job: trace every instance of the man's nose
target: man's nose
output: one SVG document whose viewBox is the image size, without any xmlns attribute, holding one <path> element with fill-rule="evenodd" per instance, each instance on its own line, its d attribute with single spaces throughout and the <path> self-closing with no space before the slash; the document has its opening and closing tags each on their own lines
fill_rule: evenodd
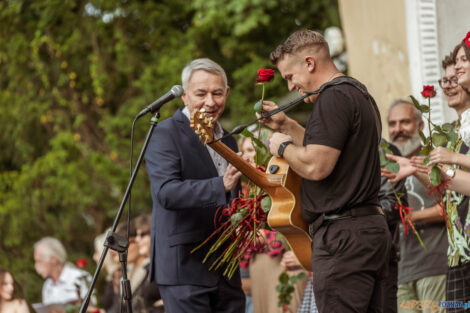
<svg viewBox="0 0 470 313">
<path fill-rule="evenodd" d="M 215 105 L 216 103 L 214 96 L 211 94 L 210 94 L 206 97 L 205 101 L 205 105 L 207 106 L 211 106 L 210 107 Z"/>
<path fill-rule="evenodd" d="M 289 91 L 293 91 L 295 88 L 294 84 L 292 82 L 288 81 L 288 89 Z"/>
</svg>

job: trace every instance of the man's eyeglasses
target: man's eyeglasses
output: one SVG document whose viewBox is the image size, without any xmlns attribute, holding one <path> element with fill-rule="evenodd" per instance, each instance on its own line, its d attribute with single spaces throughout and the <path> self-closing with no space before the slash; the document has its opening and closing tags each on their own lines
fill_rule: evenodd
<svg viewBox="0 0 470 313">
<path fill-rule="evenodd" d="M 454 76 L 449 79 L 445 78 L 445 77 L 439 80 L 439 84 L 441 88 L 445 88 L 448 83 L 450 87 L 457 87 L 458 85 L 458 77 L 456 76 Z"/>
</svg>

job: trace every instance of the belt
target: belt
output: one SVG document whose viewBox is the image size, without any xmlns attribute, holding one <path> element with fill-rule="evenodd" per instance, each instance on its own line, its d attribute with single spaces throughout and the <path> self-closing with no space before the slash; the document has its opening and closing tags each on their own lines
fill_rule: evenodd
<svg viewBox="0 0 470 313">
<path fill-rule="evenodd" d="M 350 209 L 342 213 L 338 214 L 333 214 L 323 213 L 324 220 L 331 220 L 347 218 L 364 216 L 373 215 L 384 215 L 384 213 L 381 207 L 375 206 L 362 206 L 364 207 L 359 207 Z"/>
<path fill-rule="evenodd" d="M 347 210 L 343 213 L 335 214 L 322 213 L 313 223 L 309 224 L 309 232 L 311 237 L 313 238 L 313 236 L 323 223 L 325 221 L 329 221 L 348 218 L 358 217 L 372 215 L 384 215 L 382 208 L 377 206 L 368 205 L 366 206 L 358 207 Z"/>
</svg>

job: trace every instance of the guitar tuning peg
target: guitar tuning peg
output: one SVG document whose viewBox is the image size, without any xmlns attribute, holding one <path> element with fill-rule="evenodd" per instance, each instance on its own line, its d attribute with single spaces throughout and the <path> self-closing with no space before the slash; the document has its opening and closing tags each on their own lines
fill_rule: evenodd
<svg viewBox="0 0 470 313">
<path fill-rule="evenodd" d="M 200 111 L 200 112 L 204 113 L 206 111 L 205 108 L 201 108 Z"/>
<path fill-rule="evenodd" d="M 200 131 L 199 130 L 195 130 L 195 133 L 198 135 L 200 135 Z"/>
<path fill-rule="evenodd" d="M 213 119 L 213 117 L 211 116 L 209 118 L 211 122 Z"/>
<path fill-rule="evenodd" d="M 204 118 L 204 114 L 201 113 L 199 116 L 200 119 L 203 119 Z"/>
<path fill-rule="evenodd" d="M 197 126 L 198 131 L 200 128 L 201 130 L 201 125 L 199 123 Z"/>
<path fill-rule="evenodd" d="M 204 129 L 202 129 L 201 132 L 202 134 L 206 134 L 206 130 Z"/>
</svg>

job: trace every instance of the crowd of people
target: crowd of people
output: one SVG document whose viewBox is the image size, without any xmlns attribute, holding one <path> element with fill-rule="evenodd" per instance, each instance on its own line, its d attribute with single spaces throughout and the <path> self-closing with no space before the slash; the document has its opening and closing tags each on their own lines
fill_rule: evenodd
<svg viewBox="0 0 470 313">
<path fill-rule="evenodd" d="M 302 213 L 312 239 L 311 272 L 293 288 L 290 306 L 278 307 L 276 285 L 279 274 L 285 271 L 292 274 L 304 271 L 293 253 L 287 249 L 270 250 L 269 243 L 279 239 L 274 231 L 260 230 L 259 238 L 267 245 L 249 257 L 247 263 L 229 279 L 221 270 L 208 269 L 217 255 L 202 263 L 210 244 L 193 251 L 217 229 L 216 211 L 239 195 L 241 172 L 208 145 L 203 145 L 190 125 L 191 114 L 197 109 L 209 114 L 213 123 L 214 136 L 234 151 L 241 150 L 245 159 L 253 165 L 254 147 L 249 137 L 237 142 L 218 122 L 224 111 L 230 88 L 223 67 L 208 58 L 196 59 L 185 65 L 182 74 L 184 108 L 156 126 L 145 157 L 153 204 L 152 215 L 143 215 L 134 219 L 128 232 L 121 226 L 116 232 L 130 236 L 127 256 L 129 280 L 133 293 L 132 312 L 255 312 L 409 312 L 445 310 L 449 312 L 464 312 L 470 297 L 470 218 L 469 214 L 470 174 L 470 34 L 442 61 L 443 76 L 439 83 L 450 107 L 456 111 L 459 119 L 452 124 L 459 136 L 457 142 L 431 150 L 428 159 L 421 155 L 424 122 L 420 111 L 409 100 L 399 99 L 391 104 L 387 112 L 389 143 L 382 139 L 382 127 L 378 107 L 364 85 L 339 71 L 331 59 L 326 41 L 317 31 L 301 30 L 292 34 L 270 54 L 270 60 L 286 81 L 290 91 L 298 91 L 306 103 L 315 103 L 305 128 L 282 112 L 262 119 L 262 123 L 274 131 L 269 140 L 269 150 L 272 155 L 283 158 L 302 179 L 300 199 Z M 65 249 L 58 239 L 47 237 L 34 244 L 34 262 L 37 273 L 45 280 L 42 291 L 42 305 L 59 311 L 65 307 L 53 305 L 79 302 L 87 291 L 91 277 L 88 273 L 69 264 Z M 105 263 L 107 282 L 105 293 L 93 297 L 90 310 L 102 312 L 121 312 L 121 295 L 119 255 L 115 253 Z M 0 312 L 29 312 L 33 310 L 21 295 L 21 290 L 10 271 L 0 269 Z M 443 175 L 445 192 L 430 185 L 430 167 L 435 163 Z M 381 166 L 380 153 L 401 166 L 395 174 Z M 94 261 L 98 261 L 106 234 L 96 237 Z M 273 101 L 263 101 L 263 112 L 270 112 L 278 107 Z"/>
</svg>

